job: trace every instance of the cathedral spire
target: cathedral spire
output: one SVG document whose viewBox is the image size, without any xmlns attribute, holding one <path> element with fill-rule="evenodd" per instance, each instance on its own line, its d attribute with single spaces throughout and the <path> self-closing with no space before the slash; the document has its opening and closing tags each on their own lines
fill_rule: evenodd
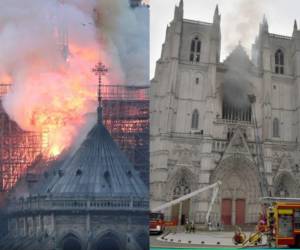
<svg viewBox="0 0 300 250">
<path fill-rule="evenodd" d="M 182 0 L 180 0 L 179 9 L 180 20 L 181 19 L 183 19 L 184 7 L 184 1 Z"/>
<path fill-rule="evenodd" d="M 297 20 L 295 19 L 294 21 L 293 34 L 292 36 L 295 38 L 299 36 L 298 33 L 299 35 L 298 29 Z"/>
<path fill-rule="evenodd" d="M 214 16 L 213 21 L 213 23 L 218 24 L 220 24 L 220 17 L 221 17 L 219 13 L 219 8 L 218 3 L 215 8 Z"/>
<path fill-rule="evenodd" d="M 260 25 L 260 33 L 268 33 L 268 22 L 265 14 L 264 14 L 262 23 Z"/>
<path fill-rule="evenodd" d="M 103 110 L 102 103 L 102 95 L 101 91 L 102 83 L 102 76 L 104 76 L 108 71 L 108 70 L 105 65 L 101 62 L 99 62 L 92 70 L 98 77 L 98 94 L 97 92 L 98 98 L 97 116 L 97 119 L 98 123 L 102 123 L 103 122 L 102 111 Z"/>
<path fill-rule="evenodd" d="M 295 18 L 294 23 L 294 32 L 298 31 L 297 20 Z"/>
<path fill-rule="evenodd" d="M 215 8 L 214 16 L 218 16 L 219 14 L 219 8 L 218 3 Z"/>
<path fill-rule="evenodd" d="M 264 13 L 263 20 L 263 27 L 264 31 L 267 31 L 268 33 L 268 22 L 265 14 Z"/>
<path fill-rule="evenodd" d="M 183 8 L 184 4 L 183 0 L 180 0 L 179 8 L 183 11 Z"/>
<path fill-rule="evenodd" d="M 174 19 L 175 20 L 182 20 L 183 18 L 184 7 L 183 7 L 184 5 L 183 0 L 180 0 L 179 6 L 175 6 Z"/>
</svg>

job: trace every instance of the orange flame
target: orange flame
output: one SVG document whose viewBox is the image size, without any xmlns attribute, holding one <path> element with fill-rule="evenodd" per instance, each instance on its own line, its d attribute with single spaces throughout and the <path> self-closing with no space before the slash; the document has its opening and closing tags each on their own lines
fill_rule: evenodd
<svg viewBox="0 0 300 250">
<path fill-rule="evenodd" d="M 99 61 L 100 57 L 100 50 L 98 45 L 91 44 L 90 46 L 82 47 L 72 43 L 69 48 L 70 52 L 70 56 L 67 62 L 62 63 L 54 69 L 47 66 L 47 62 L 44 62 L 48 70 L 39 71 L 43 62 L 34 58 L 27 59 L 32 65 L 24 80 L 24 87 L 22 97 L 18 102 L 18 107 L 16 107 L 14 115 L 19 125 L 26 130 L 42 132 L 46 132 L 47 136 L 47 142 L 44 148 L 44 153 L 50 156 L 56 156 L 62 152 L 65 148 L 70 146 L 78 133 L 79 128 L 83 126 L 86 120 L 85 115 L 90 112 L 95 112 L 97 77 L 93 74 L 92 69 Z M 12 82 L 8 75 L 4 74 L 0 76 L 0 81 L 5 82 Z M 13 95 L 14 89 L 11 90 Z M 106 77 L 103 81 L 107 81 Z"/>
<path fill-rule="evenodd" d="M 4 73 L 0 75 L 0 84 L 4 84 L 7 85 L 12 83 L 12 78 L 9 74 L 5 73 Z"/>
<path fill-rule="evenodd" d="M 56 156 L 60 154 L 63 149 L 70 146 L 79 129 L 85 122 L 84 114 L 93 111 L 93 107 L 91 107 L 91 101 L 96 100 L 95 97 L 96 78 L 91 71 L 91 68 L 98 62 L 99 58 L 96 47 L 82 48 L 71 44 L 70 49 L 71 56 L 67 66 L 63 65 L 55 72 L 48 73 L 38 81 L 44 80 L 50 88 L 55 88 L 50 91 L 50 95 L 46 90 L 43 94 L 45 101 L 40 107 L 35 107 L 31 114 L 30 127 L 36 130 L 48 132 L 48 144 L 45 149 L 49 156 Z M 64 82 L 64 86 L 51 85 L 51 81 Z M 33 77 L 32 82 L 35 82 L 35 77 Z"/>
</svg>

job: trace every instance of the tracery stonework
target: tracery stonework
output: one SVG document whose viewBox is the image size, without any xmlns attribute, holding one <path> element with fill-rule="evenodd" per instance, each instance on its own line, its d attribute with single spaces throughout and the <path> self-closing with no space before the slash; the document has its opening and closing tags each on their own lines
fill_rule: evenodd
<svg viewBox="0 0 300 250">
<path fill-rule="evenodd" d="M 197 22 L 183 18 L 184 7 L 182 1 L 176 7 L 174 17 L 167 29 L 166 37 L 151 85 L 150 121 L 151 133 L 150 151 L 151 173 L 150 181 L 151 197 L 151 207 L 156 207 L 182 194 L 182 187 L 188 187 L 190 192 L 213 183 L 219 180 L 223 182 L 217 201 L 212 209 L 211 219 L 226 224 L 236 224 L 253 223 L 257 221 L 261 191 L 259 184 L 263 172 L 268 192 L 281 196 L 299 197 L 299 152 L 300 126 L 297 122 L 300 118 L 299 112 L 296 111 L 300 104 L 300 98 L 297 94 L 300 87 L 300 65 L 295 64 L 300 58 L 300 32 L 295 26 L 292 37 L 285 37 L 269 33 L 267 20 L 263 20 L 258 31 L 258 37 L 253 45 L 253 50 L 251 54 L 256 56 L 251 58 L 240 43 L 224 61 L 220 61 L 221 35 L 221 16 L 217 7 L 211 23 Z M 196 222 L 204 222 L 211 196 L 211 191 L 200 195 L 182 204 L 182 215 Z M 164 211 L 166 218 L 179 217 L 179 207 L 174 207 Z M 275 53 L 283 59 L 284 64 L 275 63 Z M 256 163 L 261 158 L 265 169 L 259 169 Z M 249 98 L 250 93 L 256 97 L 253 104 Z M 258 148 L 256 133 L 262 146 Z"/>
</svg>

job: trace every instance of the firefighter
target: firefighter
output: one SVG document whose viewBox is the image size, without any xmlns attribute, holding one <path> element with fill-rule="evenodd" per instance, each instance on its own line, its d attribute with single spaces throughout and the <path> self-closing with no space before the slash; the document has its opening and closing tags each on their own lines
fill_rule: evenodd
<svg viewBox="0 0 300 250">
<path fill-rule="evenodd" d="M 234 241 L 232 242 L 236 245 L 241 244 L 246 240 L 246 236 L 245 233 L 242 232 L 240 227 L 236 227 L 235 233 L 232 240 Z"/>
<path fill-rule="evenodd" d="M 256 227 L 256 231 L 262 233 L 268 232 L 267 231 L 267 216 L 266 218 L 265 214 L 261 213 L 259 215 L 259 219 L 258 223 Z"/>
</svg>

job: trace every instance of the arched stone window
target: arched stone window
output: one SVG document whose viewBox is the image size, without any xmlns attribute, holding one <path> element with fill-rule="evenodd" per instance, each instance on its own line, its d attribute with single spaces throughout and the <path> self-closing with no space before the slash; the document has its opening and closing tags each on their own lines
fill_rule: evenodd
<svg viewBox="0 0 300 250">
<path fill-rule="evenodd" d="M 65 236 L 62 242 L 62 249 L 65 250 L 81 250 L 82 248 L 80 241 L 76 236 L 72 234 L 67 234 L 69 235 Z"/>
<path fill-rule="evenodd" d="M 193 111 L 192 115 L 191 128 L 194 129 L 198 129 L 199 123 L 199 113 L 197 109 Z"/>
<path fill-rule="evenodd" d="M 279 133 L 279 122 L 278 118 L 274 118 L 273 123 L 273 137 L 279 137 L 280 136 Z"/>
<path fill-rule="evenodd" d="M 282 50 L 280 49 L 278 49 L 275 54 L 275 73 L 278 74 L 284 74 L 284 54 Z"/>
<path fill-rule="evenodd" d="M 148 234 L 147 234 L 143 232 L 141 232 L 141 233 L 137 235 L 136 240 L 138 243 L 142 250 L 148 250 L 149 248 L 149 238 Z"/>
<path fill-rule="evenodd" d="M 190 61 L 193 62 L 200 62 L 201 47 L 201 43 L 200 39 L 196 36 L 191 42 L 190 55 Z"/>
<path fill-rule="evenodd" d="M 96 244 L 92 249 L 99 250 L 120 250 L 122 249 L 119 238 L 117 235 L 111 232 L 108 232 L 99 239 Z"/>
<path fill-rule="evenodd" d="M 284 172 L 283 172 L 276 177 L 274 181 L 274 193 L 276 197 L 297 197 L 297 186 L 296 182 L 290 173 Z"/>
<path fill-rule="evenodd" d="M 177 184 L 174 189 L 173 192 L 173 196 L 174 198 L 178 198 L 182 196 L 190 193 L 191 191 L 190 187 L 187 182 L 185 177 L 183 176 L 182 176 L 177 183 Z"/>
</svg>

